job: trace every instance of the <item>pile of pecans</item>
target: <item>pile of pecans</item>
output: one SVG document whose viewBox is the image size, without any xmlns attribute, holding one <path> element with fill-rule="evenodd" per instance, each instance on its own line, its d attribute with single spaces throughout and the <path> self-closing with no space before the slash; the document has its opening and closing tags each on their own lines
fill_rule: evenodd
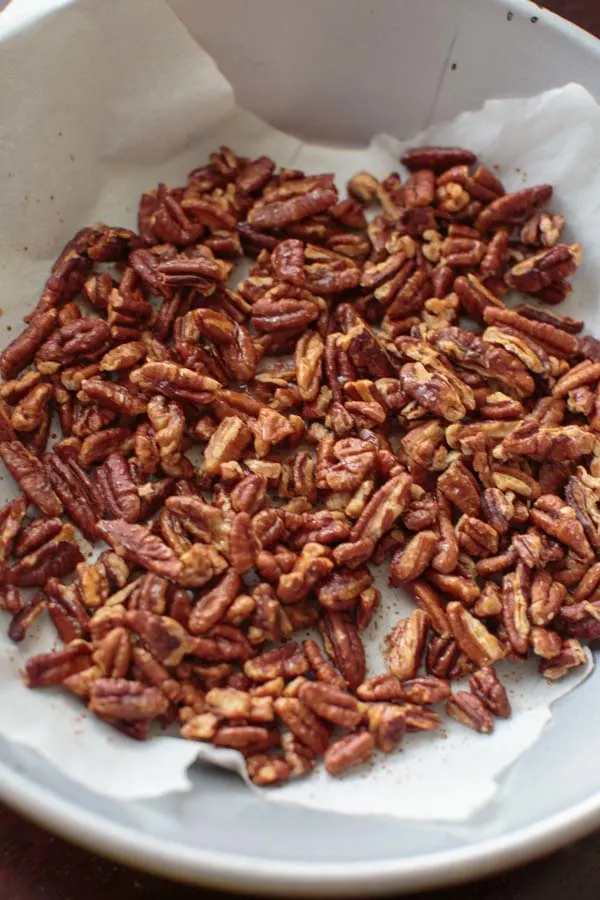
<svg viewBox="0 0 600 900">
<path fill-rule="evenodd" d="M 24 675 L 29 686 L 63 685 L 106 722 L 136 738 L 148 738 L 152 725 L 179 725 L 182 737 L 240 750 L 256 784 L 273 784 L 309 772 L 320 755 L 332 775 L 399 746 L 406 732 L 439 728 L 437 705 L 476 731 L 491 732 L 495 716 L 511 715 L 506 693 L 492 666 L 500 659 L 539 656 L 541 674 L 555 680 L 586 661 L 580 640 L 600 637 L 600 442 L 600 343 L 578 336 L 584 324 L 535 304 L 508 308 L 501 298 L 512 289 L 551 305 L 563 300 L 580 259 L 579 245 L 561 243 L 562 217 L 546 211 L 553 187 L 540 184 L 507 195 L 497 176 L 462 148 L 417 148 L 402 157 L 409 177 L 394 173 L 381 182 L 363 171 L 352 178 L 341 201 L 331 175 L 279 169 L 266 156 L 250 161 L 223 147 L 180 188 L 161 186 L 141 196 L 138 232 L 102 225 L 81 230 L 61 253 L 22 334 L 0 356 L 0 457 L 24 494 L 0 512 L 1 607 L 11 615 L 9 635 L 20 642 L 39 615 L 48 614 L 65 647 L 30 659 Z M 362 636 L 381 601 L 369 565 L 389 560 L 389 584 L 407 589 L 416 605 L 387 638 L 388 671 L 367 678 Z M 109 545 L 94 563 L 85 560 L 76 532 Z M 234 263 L 245 254 L 255 258 L 250 274 L 234 288 L 229 286 Z M 45 449 L 55 412 L 63 437 Z M 293 640 L 294 633 L 315 626 L 323 639 Z M 467 676 L 470 690 L 452 690 L 451 681 Z"/>
</svg>

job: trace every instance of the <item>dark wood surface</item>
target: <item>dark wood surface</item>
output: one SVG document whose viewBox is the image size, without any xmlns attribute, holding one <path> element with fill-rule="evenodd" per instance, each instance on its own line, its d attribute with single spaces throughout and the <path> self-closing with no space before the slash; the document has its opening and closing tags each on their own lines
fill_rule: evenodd
<svg viewBox="0 0 600 900">
<path fill-rule="evenodd" d="M 0 900 L 168 900 L 190 900 L 202 897 L 226 900 L 226 895 L 211 891 L 177 885 L 112 864 L 55 838 L 0 805 Z M 434 900 L 563 900 L 566 896 L 581 900 L 597 900 L 600 896 L 600 832 L 544 859 L 504 875 L 467 886 L 440 891 L 427 895 Z M 600 0 L 553 0 L 542 5 L 570 19 L 600 37 Z"/>
</svg>

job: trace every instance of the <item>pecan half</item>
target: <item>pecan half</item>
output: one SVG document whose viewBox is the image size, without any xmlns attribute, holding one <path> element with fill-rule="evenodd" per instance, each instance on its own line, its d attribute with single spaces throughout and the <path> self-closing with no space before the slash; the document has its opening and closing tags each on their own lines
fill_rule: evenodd
<svg viewBox="0 0 600 900">
<path fill-rule="evenodd" d="M 19 441 L 0 442 L 0 457 L 15 480 L 29 501 L 36 505 L 43 514 L 50 516 L 59 516 L 63 511 L 62 504 L 52 487 L 45 469 L 40 460 L 36 457 Z"/>
</svg>

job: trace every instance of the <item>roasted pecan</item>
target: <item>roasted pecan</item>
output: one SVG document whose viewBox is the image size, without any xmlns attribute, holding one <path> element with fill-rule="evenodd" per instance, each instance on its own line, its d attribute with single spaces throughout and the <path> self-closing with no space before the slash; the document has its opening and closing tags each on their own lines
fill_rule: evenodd
<svg viewBox="0 0 600 900">
<path fill-rule="evenodd" d="M 423 530 L 412 537 L 405 546 L 398 549 L 394 555 L 389 570 L 389 580 L 391 584 L 396 585 L 419 578 L 429 566 L 438 545 L 438 536 L 434 531 Z"/>
<path fill-rule="evenodd" d="M 510 287 L 524 292 L 538 293 L 556 283 L 560 284 L 575 271 L 581 260 L 581 249 L 579 244 L 558 244 L 520 262 L 513 266 L 505 276 L 505 282 Z"/>
<path fill-rule="evenodd" d="M 73 520 L 90 540 L 95 540 L 97 518 L 102 514 L 104 507 L 104 501 L 98 488 L 73 458 L 61 459 L 57 453 L 47 453 L 44 458 L 44 466 L 53 487 Z"/>
<path fill-rule="evenodd" d="M 456 526 L 456 530 L 459 546 L 467 553 L 472 556 L 481 557 L 493 556 L 499 549 L 498 534 L 492 526 L 485 523 L 480 519 L 467 515 L 462 515 Z"/>
<path fill-rule="evenodd" d="M 91 652 L 88 644 L 82 641 L 78 641 L 73 644 L 60 650 L 35 656 L 28 660 L 25 669 L 25 680 L 28 686 L 33 687 L 59 685 L 67 678 L 91 666 Z"/>
<path fill-rule="evenodd" d="M 428 629 L 428 617 L 422 610 L 415 610 L 409 618 L 401 619 L 390 634 L 386 638 L 388 653 L 387 660 L 390 671 L 401 680 L 415 677 L 420 666 Z"/>
<path fill-rule="evenodd" d="M 479 515 L 481 507 L 480 490 L 477 481 L 461 460 L 455 460 L 440 476 L 437 483 L 438 488 L 450 502 L 454 504 L 459 510 L 469 516 L 475 517 Z"/>
<path fill-rule="evenodd" d="M 12 476 L 30 502 L 36 505 L 43 514 L 50 516 L 59 516 L 63 511 L 62 504 L 52 487 L 45 469 L 40 460 L 36 457 L 19 441 L 0 442 L 0 456 Z"/>
<path fill-rule="evenodd" d="M 317 754 L 323 754 L 329 743 L 329 732 L 327 728 L 304 702 L 297 698 L 291 697 L 282 697 L 275 700 L 274 705 L 275 713 L 300 742 Z"/>
<path fill-rule="evenodd" d="M 482 700 L 476 694 L 465 691 L 455 691 L 447 702 L 445 711 L 459 722 L 481 733 L 490 733 L 494 726 L 493 717 Z"/>
<path fill-rule="evenodd" d="M 370 758 L 375 748 L 376 742 L 372 734 L 366 730 L 340 738 L 329 746 L 324 755 L 324 765 L 328 774 L 336 776 L 341 774 L 351 767 L 367 762 Z"/>
<path fill-rule="evenodd" d="M 299 686 L 297 697 L 310 708 L 319 717 L 333 724 L 350 730 L 355 728 L 362 721 L 363 715 L 355 698 L 340 688 L 324 683 L 306 681 Z"/>
<path fill-rule="evenodd" d="M 456 147 L 440 147 L 430 146 L 412 148 L 406 151 L 401 158 L 401 162 L 411 171 L 427 168 L 437 173 L 441 173 L 455 166 L 462 165 L 468 166 L 476 162 L 476 156 L 471 151 Z"/>
<path fill-rule="evenodd" d="M 367 567 L 358 569 L 335 571 L 320 585 L 317 594 L 319 603 L 323 606 L 334 611 L 340 611 L 351 608 L 356 602 L 361 593 L 373 583 L 373 577 Z"/>
<path fill-rule="evenodd" d="M 486 628 L 484 624 L 465 609 L 460 602 L 453 601 L 448 604 L 446 610 L 453 634 L 462 652 L 480 668 L 487 666 L 496 661 L 503 658 L 506 654 L 506 650 L 499 640 Z"/>
<path fill-rule="evenodd" d="M 26 329 L 0 353 L 0 374 L 6 379 L 14 379 L 33 359 L 36 353 L 56 328 L 57 315 L 56 310 L 52 309 L 38 315 Z"/>
<path fill-rule="evenodd" d="M 168 701 L 158 688 L 146 686 L 140 682 L 113 678 L 99 678 L 91 685 L 89 707 L 92 712 L 103 718 L 122 720 L 127 722 L 148 719 L 152 719 L 165 714 L 168 707 Z"/>
<path fill-rule="evenodd" d="M 511 194 L 506 194 L 493 201 L 480 213 L 476 221 L 476 227 L 481 231 L 488 231 L 498 225 L 509 224 L 521 224 L 529 217 L 537 206 L 545 205 L 551 197 L 553 191 L 551 185 L 540 185 L 520 190 Z"/>
<path fill-rule="evenodd" d="M 194 634 L 200 634 L 208 632 L 211 627 L 223 619 L 227 611 L 241 590 L 241 579 L 235 571 L 231 570 L 222 578 L 217 585 L 202 596 L 193 607 L 189 622 L 189 630 Z"/>
<path fill-rule="evenodd" d="M 303 642 L 304 654 L 312 671 L 314 672 L 319 682 L 323 682 L 334 687 L 342 689 L 346 688 L 346 682 L 342 675 L 326 660 L 317 642 L 313 640 L 307 640 Z"/>
<path fill-rule="evenodd" d="M 63 326 L 54 331 L 49 338 L 37 351 L 35 355 L 36 368 L 43 374 L 50 374 L 65 366 L 86 360 L 93 360 L 99 358 L 108 348 L 110 340 L 110 330 L 108 326 L 103 320 L 96 318 L 83 318 Z"/>
<path fill-rule="evenodd" d="M 559 498 L 553 495 L 544 495 L 537 500 L 530 512 L 531 522 L 549 535 L 569 547 L 582 559 L 590 558 L 593 554 L 583 528 L 576 516 L 576 512 Z"/>
<path fill-rule="evenodd" d="M 270 202 L 259 201 L 248 214 L 248 223 L 258 229 L 279 229 L 294 222 L 325 211 L 337 202 L 338 198 L 337 192 L 333 186 L 325 184 L 307 192 L 281 200 Z"/>
<path fill-rule="evenodd" d="M 277 588 L 277 594 L 284 604 L 295 603 L 304 598 L 314 587 L 317 583 L 330 574 L 333 569 L 333 562 L 329 557 L 330 551 L 322 545 L 317 543 L 306 543 L 294 564 L 292 570 L 288 573 L 281 575 Z"/>
<path fill-rule="evenodd" d="M 559 653 L 550 659 L 542 659 L 540 666 L 540 671 L 546 679 L 553 681 L 557 680 L 568 674 L 569 670 L 586 664 L 588 660 L 586 653 L 579 641 L 573 638 L 569 638 L 563 642 L 562 646 Z"/>
<path fill-rule="evenodd" d="M 130 523 L 136 522 L 140 516 L 142 503 L 125 457 L 120 453 L 112 453 L 97 470 L 96 477 L 106 505 L 115 518 L 121 518 Z"/>
<path fill-rule="evenodd" d="M 365 651 L 357 627 L 345 613 L 335 612 L 326 612 L 320 621 L 319 626 L 326 651 L 333 660 L 345 679 L 351 690 L 355 690 L 358 685 L 364 680 L 366 670 Z"/>
<path fill-rule="evenodd" d="M 504 687 L 498 678 L 493 668 L 489 667 L 484 667 L 476 672 L 470 679 L 469 683 L 471 690 L 491 712 L 495 716 L 506 718 L 510 717 L 511 713 L 511 707 Z"/>
<path fill-rule="evenodd" d="M 132 524 L 120 519 L 112 520 L 99 520 L 96 524 L 97 531 L 115 550 L 118 554 L 150 571 L 176 580 L 181 574 L 183 566 L 181 561 L 169 547 L 142 525 Z"/>
<path fill-rule="evenodd" d="M 412 479 L 405 472 L 391 479 L 381 487 L 368 503 L 363 512 L 353 527 L 350 536 L 351 543 L 339 545 L 334 552 L 334 557 L 338 563 L 354 568 L 360 566 L 370 558 L 375 548 L 376 543 L 392 526 L 409 504 Z"/>
</svg>

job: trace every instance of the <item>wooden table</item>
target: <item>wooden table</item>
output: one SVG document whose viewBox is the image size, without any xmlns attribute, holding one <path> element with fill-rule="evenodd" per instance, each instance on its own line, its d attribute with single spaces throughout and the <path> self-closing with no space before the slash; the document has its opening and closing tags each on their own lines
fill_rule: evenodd
<svg viewBox="0 0 600 900">
<path fill-rule="evenodd" d="M 0 900 L 168 900 L 188 900 L 202 896 L 226 899 L 226 895 L 212 891 L 180 886 L 117 866 L 70 845 L 46 833 L 5 808 L 0 807 Z M 600 896 L 600 832 L 544 859 L 502 876 L 467 886 L 440 891 L 427 895 L 434 900 L 478 900 L 563 900 L 566 896 L 580 900 L 598 900 Z M 600 37 L 600 0 L 552 0 L 543 5 L 570 19 Z"/>
</svg>

